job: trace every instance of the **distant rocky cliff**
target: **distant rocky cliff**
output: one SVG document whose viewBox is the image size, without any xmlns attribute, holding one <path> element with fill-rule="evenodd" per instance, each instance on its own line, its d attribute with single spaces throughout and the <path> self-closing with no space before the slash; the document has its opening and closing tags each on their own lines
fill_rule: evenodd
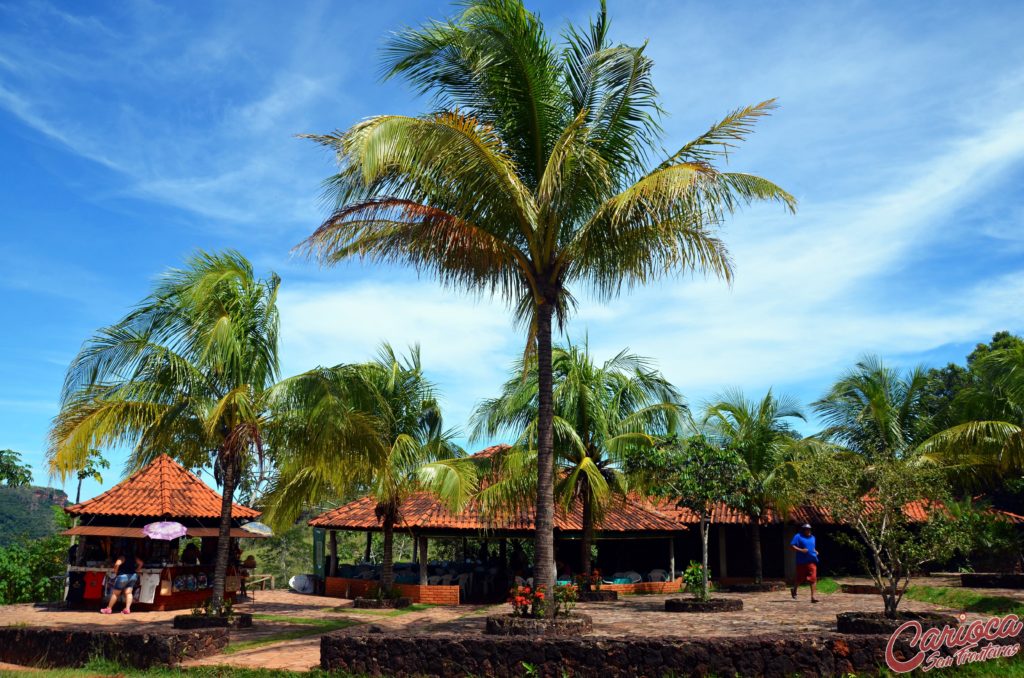
<svg viewBox="0 0 1024 678">
<path fill-rule="evenodd" d="M 0 486 L 0 547 L 8 544 L 21 534 L 33 539 L 50 535 L 57 529 L 53 513 L 53 506 L 65 506 L 68 502 L 68 498 L 64 491 L 55 488 L 37 487 L 14 487 Z"/>
</svg>

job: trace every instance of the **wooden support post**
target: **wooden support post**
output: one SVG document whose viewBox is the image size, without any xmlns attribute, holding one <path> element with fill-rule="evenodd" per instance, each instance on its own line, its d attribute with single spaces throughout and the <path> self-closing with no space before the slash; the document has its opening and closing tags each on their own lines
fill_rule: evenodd
<svg viewBox="0 0 1024 678">
<path fill-rule="evenodd" d="M 425 535 L 418 538 L 419 554 L 419 584 L 423 586 L 428 584 L 428 539 Z"/>
<path fill-rule="evenodd" d="M 335 577 L 337 573 L 338 558 L 337 545 L 337 537 L 336 530 L 329 530 L 329 550 L 330 558 L 329 563 L 328 576 Z"/>
<path fill-rule="evenodd" d="M 372 545 L 372 532 L 368 530 L 366 534 L 366 541 L 364 561 L 369 563 L 371 559 Z"/>
<path fill-rule="evenodd" d="M 782 531 L 782 542 L 784 570 L 784 578 L 787 583 L 792 583 L 795 579 L 795 553 L 790 544 L 796 533 L 795 528 L 784 524 Z"/>
<path fill-rule="evenodd" d="M 718 525 L 718 540 L 719 562 L 719 581 L 727 577 L 728 577 L 727 568 L 726 535 L 726 529 L 724 525 Z"/>
</svg>

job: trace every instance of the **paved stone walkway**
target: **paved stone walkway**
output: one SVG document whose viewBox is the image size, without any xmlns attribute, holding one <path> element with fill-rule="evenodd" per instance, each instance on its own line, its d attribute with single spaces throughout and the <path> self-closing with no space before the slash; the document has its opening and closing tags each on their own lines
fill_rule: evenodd
<svg viewBox="0 0 1024 678">
<path fill-rule="evenodd" d="M 351 601 L 279 591 L 256 592 L 257 600 L 238 604 L 237 610 L 271 618 L 256 618 L 254 628 L 232 631 L 229 652 L 198 660 L 188 665 L 228 665 L 241 667 L 304 671 L 319 665 L 320 638 L 326 628 L 308 622 L 313 620 L 347 622 L 353 624 L 337 633 L 366 633 L 373 627 L 385 634 L 483 634 L 483 616 L 507 612 L 507 605 L 487 606 L 434 607 L 398 614 L 353 610 Z M 635 637 L 745 636 L 768 632 L 833 632 L 838 611 L 880 611 L 882 601 L 875 595 L 821 594 L 819 604 L 811 604 L 807 587 L 802 588 L 795 602 L 787 590 L 769 593 L 719 594 L 715 596 L 743 599 L 744 609 L 739 612 L 708 614 L 664 613 L 664 600 L 681 594 L 623 596 L 617 603 L 582 603 L 577 609 L 594 617 L 594 636 Z M 4 607 L 0 624 L 86 628 L 167 625 L 173 616 L 184 612 L 141 612 L 126 616 L 21 605 Z M 904 599 L 901 608 L 915 611 L 938 610 L 935 606 Z M 985 595 L 1003 595 L 1024 600 L 1024 591 L 998 590 L 984 590 Z M 955 582 L 936 579 L 916 581 L 919 585 L 949 586 Z"/>
</svg>

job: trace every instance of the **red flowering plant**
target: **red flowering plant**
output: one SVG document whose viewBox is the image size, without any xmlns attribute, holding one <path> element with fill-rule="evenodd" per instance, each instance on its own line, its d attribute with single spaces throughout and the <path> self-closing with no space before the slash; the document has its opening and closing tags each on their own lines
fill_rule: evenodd
<svg viewBox="0 0 1024 678">
<path fill-rule="evenodd" d="M 517 586 L 510 591 L 510 597 L 508 601 L 512 606 L 512 615 L 519 617 L 543 617 L 545 608 L 545 594 L 542 586 L 535 589 L 528 586 Z"/>
<path fill-rule="evenodd" d="M 577 603 L 579 590 L 576 584 L 555 585 L 555 599 L 556 609 L 555 616 L 569 616 Z"/>
<path fill-rule="evenodd" d="M 575 580 L 576 584 L 581 590 L 588 591 L 600 591 L 603 581 L 599 570 L 595 568 L 591 571 L 590 575 L 583 573 L 576 575 Z"/>
</svg>

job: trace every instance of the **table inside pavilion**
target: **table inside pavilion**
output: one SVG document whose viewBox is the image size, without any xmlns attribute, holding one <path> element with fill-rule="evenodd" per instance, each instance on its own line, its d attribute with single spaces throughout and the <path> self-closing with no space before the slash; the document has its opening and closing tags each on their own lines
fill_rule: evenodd
<svg viewBox="0 0 1024 678">
<path fill-rule="evenodd" d="M 112 488 L 92 499 L 66 508 L 66 512 L 78 519 L 78 524 L 62 534 L 79 538 L 69 555 L 67 600 L 68 606 L 80 608 L 99 608 L 105 605 L 109 592 L 105 590 L 105 581 L 118 557 L 139 555 L 145 564 L 138 571 L 140 586 L 136 589 L 133 609 L 173 610 L 190 608 L 201 604 L 211 596 L 218 541 L 222 497 L 199 478 L 166 455 L 162 455 Z M 241 560 L 238 540 L 262 537 L 241 528 L 245 523 L 257 519 L 261 512 L 233 503 L 230 535 L 232 559 L 226 579 L 225 599 L 233 599 L 250 571 Z M 143 529 L 148 523 L 177 522 L 187 530 L 186 535 L 168 540 L 149 538 Z"/>
</svg>

